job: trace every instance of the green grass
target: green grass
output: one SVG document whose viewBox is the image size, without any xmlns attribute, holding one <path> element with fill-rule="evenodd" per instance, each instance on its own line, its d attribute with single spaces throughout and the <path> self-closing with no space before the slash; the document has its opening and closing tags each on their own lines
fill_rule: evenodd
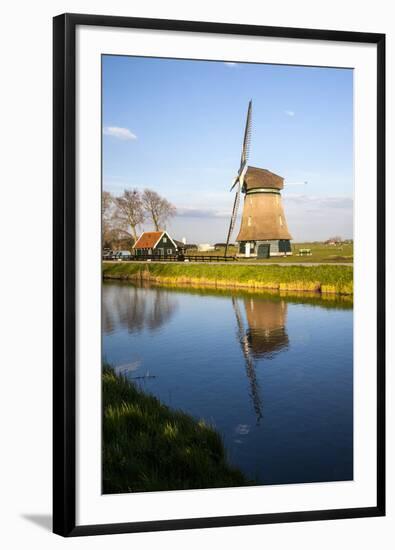
<svg viewBox="0 0 395 550">
<path fill-rule="evenodd" d="M 299 292 L 306 291 L 336 294 L 353 294 L 353 266 L 322 265 L 312 266 L 281 266 L 268 264 L 264 265 L 250 265 L 245 263 L 235 264 L 219 264 L 167 263 L 103 262 L 103 278 L 147 280 L 169 284 L 180 284 L 209 285 L 231 287 L 246 287 L 258 289 L 268 289 Z"/>
<path fill-rule="evenodd" d="M 353 309 L 353 294 L 323 294 L 316 292 L 291 292 L 266 289 L 244 288 L 228 288 L 223 286 L 219 287 L 207 285 L 177 284 L 168 284 L 149 282 L 144 284 L 143 287 L 149 286 L 151 288 L 165 288 L 166 292 L 171 292 L 178 293 L 181 289 L 183 293 L 202 296 L 213 296 L 226 299 L 233 297 L 243 299 L 250 298 L 265 299 L 276 302 L 286 301 L 288 303 L 300 304 L 320 307 L 320 308 L 344 310 Z M 137 283 L 129 280 L 105 280 L 104 284 L 132 285 Z M 140 286 L 139 281 L 136 285 Z"/>
<path fill-rule="evenodd" d="M 181 411 L 173 410 L 163 404 L 155 397 L 145 393 L 124 377 L 116 375 L 110 367 L 104 366 L 102 378 L 103 412 L 103 493 L 115 493 L 242 486 L 250 484 L 241 472 L 228 463 L 222 439 L 218 432 L 203 421 L 198 421 Z"/>
<path fill-rule="evenodd" d="M 353 263 L 353 243 L 342 243 L 338 245 L 327 245 L 322 242 L 314 242 L 292 243 L 292 256 L 280 257 L 273 257 L 266 259 L 251 258 L 250 260 L 243 259 L 239 261 L 266 263 L 322 263 Z M 200 252 L 196 250 L 188 251 L 188 255 L 219 256 L 224 256 L 224 248 L 218 248 L 217 250 L 206 252 Z M 304 248 L 308 248 L 312 251 L 312 256 L 298 256 L 298 250 Z M 228 255 L 231 256 L 237 254 L 237 248 L 231 245 L 228 250 Z"/>
</svg>

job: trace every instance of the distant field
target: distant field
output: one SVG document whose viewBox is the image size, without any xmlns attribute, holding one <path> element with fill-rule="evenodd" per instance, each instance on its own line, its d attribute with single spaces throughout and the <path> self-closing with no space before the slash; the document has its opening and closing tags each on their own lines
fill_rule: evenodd
<svg viewBox="0 0 395 550">
<path fill-rule="evenodd" d="M 304 243 L 292 243 L 292 256 L 282 257 L 272 257 L 268 259 L 259 259 L 253 258 L 244 261 L 258 261 L 264 263 L 293 263 L 302 262 L 320 263 L 334 263 L 338 262 L 353 263 L 353 244 L 327 245 L 321 242 L 306 242 Z M 224 248 L 220 248 L 216 250 L 208 252 L 203 252 L 195 250 L 188 251 L 187 255 L 220 256 L 224 256 Z M 298 251 L 305 248 L 311 249 L 312 255 L 308 255 L 299 256 Z M 228 256 L 235 255 L 237 251 L 236 247 L 230 246 L 228 249 Z"/>
</svg>

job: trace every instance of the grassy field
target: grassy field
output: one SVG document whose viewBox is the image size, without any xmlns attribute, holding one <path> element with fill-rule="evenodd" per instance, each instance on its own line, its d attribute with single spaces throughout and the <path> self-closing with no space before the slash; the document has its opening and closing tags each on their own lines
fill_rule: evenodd
<svg viewBox="0 0 395 550">
<path fill-rule="evenodd" d="M 322 263 L 333 263 L 337 262 L 346 263 L 353 263 L 353 243 L 334 245 L 328 245 L 321 242 L 306 242 L 304 243 L 292 243 L 292 256 L 282 257 L 273 257 L 266 259 L 260 259 L 252 258 L 244 261 L 268 263 L 297 263 L 301 262 Z M 188 255 L 200 255 L 223 256 L 225 248 L 218 248 L 217 250 L 206 252 L 200 252 L 196 250 L 188 251 Z M 301 256 L 298 255 L 300 249 L 310 249 L 312 253 L 309 257 L 305 255 Z M 237 251 L 235 246 L 228 247 L 228 256 L 236 255 Z"/>
<path fill-rule="evenodd" d="M 168 284 L 176 284 L 213 285 L 219 287 L 247 287 L 257 289 L 270 289 L 284 291 L 305 291 L 338 294 L 353 294 L 353 268 L 348 266 L 325 265 L 309 266 L 250 265 L 246 264 L 215 264 L 171 263 L 103 262 L 103 277 L 110 279 L 148 280 Z"/>
<path fill-rule="evenodd" d="M 243 474 L 228 463 L 221 437 L 217 431 L 202 421 L 198 421 L 183 412 L 173 410 L 161 403 L 158 399 L 143 392 L 123 377 L 116 375 L 112 369 L 107 366 L 103 371 L 102 381 L 103 397 L 103 493 L 114 493 L 241 486 L 249 484 Z"/>
</svg>

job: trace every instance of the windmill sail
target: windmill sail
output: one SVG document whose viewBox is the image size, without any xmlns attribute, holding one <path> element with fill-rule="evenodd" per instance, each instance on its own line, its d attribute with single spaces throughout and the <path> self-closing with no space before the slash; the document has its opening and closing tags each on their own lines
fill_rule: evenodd
<svg viewBox="0 0 395 550">
<path fill-rule="evenodd" d="M 251 134 L 252 112 L 252 100 L 250 100 L 248 107 L 244 137 L 241 157 L 239 175 L 248 161 L 251 139 Z"/>
<path fill-rule="evenodd" d="M 225 250 L 225 256 L 226 258 L 230 239 L 234 227 L 240 201 L 240 192 L 242 188 L 244 175 L 246 171 L 249 156 L 251 139 L 252 109 L 252 99 L 249 102 L 247 113 L 243 142 L 241 157 L 238 173 L 231 187 L 231 192 L 237 184 L 237 189 L 234 203 L 228 232 Z"/>
<path fill-rule="evenodd" d="M 234 228 L 235 223 L 237 215 L 237 213 L 240 201 L 240 194 L 241 186 L 239 181 L 238 184 L 238 188 L 236 192 L 230 223 L 228 233 L 226 244 L 225 255 L 226 257 L 226 254 L 230 238 L 231 235 Z"/>
</svg>

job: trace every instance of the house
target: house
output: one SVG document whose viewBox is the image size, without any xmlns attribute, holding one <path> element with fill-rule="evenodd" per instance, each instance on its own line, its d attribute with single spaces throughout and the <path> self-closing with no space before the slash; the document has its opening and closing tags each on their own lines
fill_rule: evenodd
<svg viewBox="0 0 395 550">
<path fill-rule="evenodd" d="M 173 240 L 177 248 L 178 253 L 185 253 L 186 249 L 186 247 L 185 242 L 174 239 Z"/>
<path fill-rule="evenodd" d="M 166 231 L 153 231 L 149 232 L 143 232 L 133 246 L 134 254 L 138 256 L 151 256 L 149 255 L 171 256 L 177 254 L 178 248 L 174 241 Z"/>
<path fill-rule="evenodd" d="M 174 239 L 173 240 L 176 245 L 179 252 L 181 251 L 192 250 L 197 250 L 197 248 L 198 248 L 196 244 L 187 243 L 185 238 L 181 241 Z"/>
<path fill-rule="evenodd" d="M 341 238 L 339 237 L 335 237 L 325 241 L 324 245 L 325 244 L 326 244 L 330 246 L 336 246 L 342 244 Z"/>
</svg>

